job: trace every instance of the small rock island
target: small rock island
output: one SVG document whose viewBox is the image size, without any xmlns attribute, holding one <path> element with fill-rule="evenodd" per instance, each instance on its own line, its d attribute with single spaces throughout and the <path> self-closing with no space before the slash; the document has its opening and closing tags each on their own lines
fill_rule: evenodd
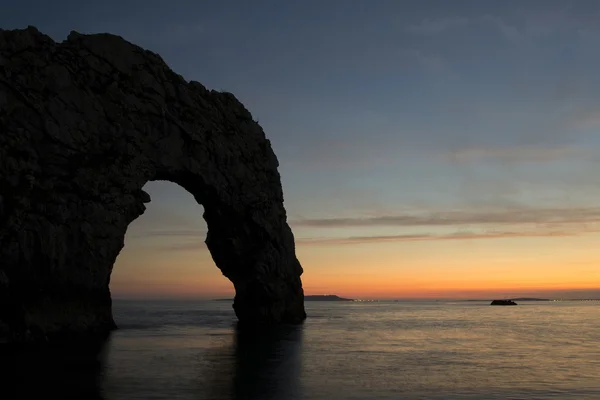
<svg viewBox="0 0 600 400">
<path fill-rule="evenodd" d="M 511 300 L 493 300 L 490 305 L 495 306 L 493 305 L 500 306 L 516 306 L 517 304 L 517 303 Z"/>
</svg>

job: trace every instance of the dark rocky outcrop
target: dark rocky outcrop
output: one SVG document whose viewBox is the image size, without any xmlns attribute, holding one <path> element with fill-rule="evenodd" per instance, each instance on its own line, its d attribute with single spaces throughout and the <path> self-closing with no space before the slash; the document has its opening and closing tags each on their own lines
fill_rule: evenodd
<svg viewBox="0 0 600 400">
<path fill-rule="evenodd" d="M 101 335 L 114 328 L 109 287 L 112 266 L 123 245 L 127 226 L 143 213 L 150 196 L 141 189 L 150 180 L 168 180 L 186 188 L 205 209 L 204 216 L 208 226 L 207 245 L 218 268 L 233 282 L 236 292 L 234 308 L 241 323 L 300 323 L 305 317 L 301 279 L 302 269 L 295 255 L 294 238 L 286 219 L 277 159 L 262 129 L 233 94 L 208 90 L 198 82 L 188 82 L 172 71 L 159 56 L 111 34 L 82 35 L 73 31 L 63 43 L 57 43 L 31 26 L 24 30 L 0 31 L 0 342 Z"/>
<path fill-rule="evenodd" d="M 517 305 L 517 303 L 511 300 L 493 300 L 490 305 L 507 306 L 513 305 Z"/>
</svg>

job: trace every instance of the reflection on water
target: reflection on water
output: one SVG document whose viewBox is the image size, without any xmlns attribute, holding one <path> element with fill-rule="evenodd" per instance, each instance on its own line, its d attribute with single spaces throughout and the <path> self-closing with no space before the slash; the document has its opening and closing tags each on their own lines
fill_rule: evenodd
<svg viewBox="0 0 600 400">
<path fill-rule="evenodd" d="M 257 400 L 300 399 L 300 389 L 302 326 L 286 326 L 267 329 L 243 329 L 235 325 L 228 344 L 216 348 L 200 349 L 195 355 L 197 362 L 195 385 L 187 385 L 187 390 L 176 386 L 170 397 L 180 399 L 214 399 Z M 165 388 L 164 383 L 154 387 L 156 380 L 144 379 L 140 381 L 144 387 L 140 388 L 135 381 L 128 381 L 106 370 L 111 364 L 108 360 L 110 351 L 123 351 L 108 338 L 105 342 L 63 345 L 50 348 L 28 347 L 20 349 L 5 347 L 0 354 L 2 371 L 7 371 L 6 379 L 7 385 L 2 390 L 2 399 L 11 399 L 6 393 L 14 393 L 14 399 L 33 398 L 41 395 L 50 398 L 104 400 L 146 398 L 162 398 L 160 394 Z M 137 358 L 138 365 L 123 365 L 138 376 L 144 373 L 151 375 L 162 372 L 152 368 L 152 363 L 144 363 L 142 358 Z M 172 380 L 186 380 L 186 370 L 190 366 L 185 366 L 172 376 Z M 178 368 L 167 359 L 161 359 L 166 368 Z"/>
<path fill-rule="evenodd" d="M 230 305 L 219 302 L 190 302 L 186 303 L 120 303 L 115 311 L 117 322 L 123 328 L 113 333 L 109 341 L 97 347 L 74 346 L 43 351 L 2 351 L 0 399 L 58 398 L 110 400 L 151 399 L 161 400 L 282 399 L 336 399 L 393 400 L 397 399 L 494 400 L 515 398 L 556 399 L 600 398 L 600 333 L 597 322 L 600 310 L 597 304 L 567 303 L 526 304 L 511 308 L 489 307 L 488 303 L 309 304 L 310 317 L 303 326 L 280 327 L 274 330 L 245 330 L 237 327 Z"/>
<path fill-rule="evenodd" d="M 297 399 L 301 397 L 300 391 L 301 357 L 302 327 L 290 326 L 263 332 L 237 330 L 235 344 L 235 366 L 233 382 L 234 394 L 234 399 L 260 399 L 264 400 L 279 399 Z"/>
<path fill-rule="evenodd" d="M 172 399 L 255 399 L 268 400 L 300 398 L 300 384 L 303 326 L 284 326 L 264 328 L 241 327 L 237 323 L 229 308 L 222 311 L 197 309 L 191 304 L 184 314 L 168 305 L 149 305 L 144 313 L 132 312 L 135 317 L 122 316 L 134 324 L 136 328 L 118 330 L 113 335 L 102 386 L 105 400 L 165 398 Z M 158 318 L 168 324 L 157 325 Z"/>
<path fill-rule="evenodd" d="M 243 329 L 237 326 L 234 330 L 233 340 L 229 344 L 210 351 L 205 357 L 206 362 L 198 372 L 200 385 L 197 394 L 199 399 L 271 400 L 282 399 L 301 399 L 300 386 L 300 376 L 302 368 L 301 359 L 301 349 L 303 333 L 303 326 L 286 326 L 261 330 L 251 329 Z M 208 388 L 202 387 L 204 383 L 208 384 Z"/>
<path fill-rule="evenodd" d="M 0 369 L 2 373 L 2 399 L 22 399 L 35 398 L 42 395 L 46 398 L 77 399 L 104 400 L 101 394 L 101 381 L 106 359 L 109 339 L 105 340 L 82 343 L 73 343 L 48 346 L 40 346 L 28 345 L 24 346 L 4 345 L 0 348 Z"/>
</svg>

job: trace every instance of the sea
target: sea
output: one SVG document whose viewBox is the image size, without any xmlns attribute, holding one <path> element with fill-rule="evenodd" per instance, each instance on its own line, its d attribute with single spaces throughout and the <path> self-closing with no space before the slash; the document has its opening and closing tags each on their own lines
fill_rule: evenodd
<svg viewBox="0 0 600 400">
<path fill-rule="evenodd" d="M 306 302 L 308 317 L 303 325 L 251 331 L 239 328 L 229 301 L 113 301 L 114 315 L 119 327 L 97 353 L 96 363 L 77 365 L 56 363 L 43 374 L 33 374 L 27 364 L 11 376 L 13 392 L 0 398 L 26 398 L 33 388 L 44 393 L 40 398 L 112 400 L 150 399 L 163 400 L 235 400 L 353 399 L 375 400 L 400 399 L 600 399 L 600 302 L 570 301 L 548 302 L 522 302 L 518 306 L 492 307 L 489 302 L 469 301 L 400 302 Z"/>
</svg>

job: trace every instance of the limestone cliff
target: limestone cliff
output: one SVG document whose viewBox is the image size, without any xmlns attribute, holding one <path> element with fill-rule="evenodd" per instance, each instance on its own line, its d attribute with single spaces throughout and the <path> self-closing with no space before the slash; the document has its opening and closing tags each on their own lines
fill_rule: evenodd
<svg viewBox="0 0 600 400">
<path fill-rule="evenodd" d="M 63 43 L 57 43 L 31 26 L 23 30 L 0 30 L 0 341 L 42 340 L 103 333 L 114 328 L 109 287 L 112 266 L 123 245 L 127 226 L 143 213 L 150 196 L 141 189 L 150 180 L 167 180 L 178 184 L 190 192 L 205 209 L 204 216 L 208 226 L 207 245 L 218 268 L 233 282 L 236 292 L 234 308 L 241 323 L 300 323 L 305 317 L 301 279 L 302 269 L 295 255 L 294 238 L 286 218 L 277 159 L 262 129 L 233 94 L 208 90 L 198 82 L 188 82 L 171 70 L 159 56 L 111 34 L 83 35 L 73 31 Z"/>
</svg>

